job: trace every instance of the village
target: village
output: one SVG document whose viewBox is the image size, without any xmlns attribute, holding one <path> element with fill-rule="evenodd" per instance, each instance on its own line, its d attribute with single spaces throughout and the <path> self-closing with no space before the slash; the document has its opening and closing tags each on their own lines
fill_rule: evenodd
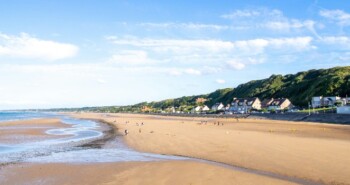
<svg viewBox="0 0 350 185">
<path fill-rule="evenodd" d="M 317 114 L 322 113 L 350 114 L 350 98 L 346 97 L 332 96 L 316 96 L 311 99 L 308 105 L 308 109 L 302 109 L 295 106 L 293 104 L 288 98 L 272 98 L 261 100 L 257 97 L 249 98 L 232 98 L 232 102 L 226 105 L 220 101 L 216 103 L 210 107 L 206 105 L 207 99 L 203 98 L 197 98 L 196 103 L 197 105 L 192 107 L 190 110 L 184 111 L 184 107 L 176 107 L 172 106 L 160 111 L 160 113 L 186 114 L 240 114 L 263 113 L 285 113 L 290 112 L 296 113 L 300 112 L 312 114 L 313 113 Z M 141 107 L 141 112 L 151 112 L 152 108 L 146 106 Z"/>
</svg>

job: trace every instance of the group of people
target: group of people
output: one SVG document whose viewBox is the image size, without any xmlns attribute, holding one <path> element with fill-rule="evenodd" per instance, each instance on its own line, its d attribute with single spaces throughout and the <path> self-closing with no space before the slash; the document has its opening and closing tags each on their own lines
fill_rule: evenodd
<svg viewBox="0 0 350 185">
<path fill-rule="evenodd" d="M 124 131 L 125 136 L 126 135 L 130 134 L 129 133 L 129 132 L 126 128 Z M 137 121 L 136 126 L 143 126 L 144 124 L 142 121 L 140 125 Z M 139 129 L 139 133 L 143 132 L 142 131 L 140 127 Z M 125 124 L 129 123 L 129 121 L 126 121 Z"/>
</svg>

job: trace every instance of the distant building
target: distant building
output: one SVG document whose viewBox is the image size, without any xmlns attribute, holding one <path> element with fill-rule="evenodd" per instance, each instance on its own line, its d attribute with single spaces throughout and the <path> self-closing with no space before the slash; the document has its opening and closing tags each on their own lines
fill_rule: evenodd
<svg viewBox="0 0 350 185">
<path fill-rule="evenodd" d="M 197 106 L 193 108 L 191 112 L 193 113 L 197 113 L 201 111 L 201 106 Z"/>
<path fill-rule="evenodd" d="M 347 98 L 341 98 L 341 100 L 340 101 L 342 106 L 349 105 L 350 105 L 350 98 L 346 97 Z"/>
<path fill-rule="evenodd" d="M 350 114 L 350 106 L 339 106 L 341 107 L 337 107 L 337 114 Z"/>
<path fill-rule="evenodd" d="M 313 108 L 322 107 L 323 105 L 322 100 L 323 102 L 323 97 L 321 96 L 315 96 L 317 97 L 312 97 L 311 105 Z"/>
<path fill-rule="evenodd" d="M 337 103 L 336 102 L 341 100 L 341 98 L 337 96 L 330 96 L 328 97 L 323 97 L 323 106 L 333 106 Z"/>
<path fill-rule="evenodd" d="M 314 108 L 323 107 L 332 106 L 336 105 L 337 102 L 339 102 L 343 105 L 347 103 L 347 98 L 341 98 L 337 96 L 329 96 L 325 97 L 321 96 L 314 96 L 316 97 L 312 97 L 311 104 L 312 107 Z"/>
<path fill-rule="evenodd" d="M 266 108 L 267 109 L 271 104 L 274 100 L 274 98 L 270 98 L 272 99 L 266 99 L 261 102 L 261 108 Z"/>
<path fill-rule="evenodd" d="M 207 100 L 208 99 L 202 98 L 197 98 L 196 101 L 197 104 L 205 103 Z"/>
<path fill-rule="evenodd" d="M 217 103 L 215 104 L 210 108 L 214 111 L 224 110 L 225 107 L 224 106 L 222 103 Z"/>
<path fill-rule="evenodd" d="M 245 113 L 249 112 L 253 109 L 260 110 L 261 108 L 261 102 L 258 97 L 257 99 L 256 97 L 254 98 L 233 98 L 233 102 L 232 102 L 229 110 L 232 112 L 239 113 Z"/>
<path fill-rule="evenodd" d="M 198 107 L 194 107 L 191 112 L 193 113 L 197 113 L 209 111 L 211 109 L 207 106 L 196 106 Z"/>
<path fill-rule="evenodd" d="M 202 111 L 205 112 L 210 110 L 211 109 L 207 106 L 203 106 L 205 107 L 202 107 Z"/>
<path fill-rule="evenodd" d="M 282 110 L 292 108 L 293 106 L 289 99 L 285 98 L 277 98 L 279 99 L 274 99 L 268 107 L 268 110 Z"/>
</svg>

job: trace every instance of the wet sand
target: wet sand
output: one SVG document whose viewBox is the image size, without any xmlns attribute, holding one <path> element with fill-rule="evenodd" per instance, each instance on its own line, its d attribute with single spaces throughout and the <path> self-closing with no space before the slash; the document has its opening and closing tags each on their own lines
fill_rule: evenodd
<svg viewBox="0 0 350 185">
<path fill-rule="evenodd" d="M 264 120 L 232 119 L 192 118 L 170 117 L 128 114 L 76 114 L 75 116 L 83 118 L 99 118 L 112 123 L 116 124 L 121 133 L 127 128 L 130 134 L 123 138 L 129 146 L 140 151 L 162 154 L 187 156 L 225 163 L 230 165 L 270 172 L 286 176 L 306 179 L 321 183 L 330 184 L 350 184 L 350 126 L 297 122 Z M 137 126 L 136 122 L 140 125 L 143 121 L 144 126 Z M 219 126 L 212 123 L 220 121 Z M 200 121 L 208 121 L 207 124 Z M 130 123 L 125 124 L 126 120 Z"/>
<path fill-rule="evenodd" d="M 64 136 L 53 135 L 49 135 L 44 132 L 49 129 L 60 128 L 65 128 L 70 126 L 62 123 L 61 123 L 59 119 L 33 119 L 31 120 L 14 121 L 4 122 L 0 122 L 0 143 L 9 144 L 16 144 L 26 142 L 30 142 L 39 141 L 45 139 L 49 139 L 60 138 Z"/>
<path fill-rule="evenodd" d="M 141 184 L 158 185 L 164 184 L 171 185 L 185 184 L 186 185 L 208 185 L 219 184 L 225 185 L 240 184 L 245 185 L 268 184 L 274 185 L 281 184 L 294 184 L 288 182 L 257 175 L 232 170 L 224 168 L 201 163 L 182 161 L 164 161 L 160 162 L 144 162 L 110 163 L 82 164 L 66 164 L 62 163 L 42 164 L 18 164 L 6 167 L 6 171 L 0 172 L 0 182 L 4 184 L 37 184 L 66 185 L 77 184 L 93 185 L 97 184 L 112 185 L 118 184 L 129 185 Z"/>
</svg>

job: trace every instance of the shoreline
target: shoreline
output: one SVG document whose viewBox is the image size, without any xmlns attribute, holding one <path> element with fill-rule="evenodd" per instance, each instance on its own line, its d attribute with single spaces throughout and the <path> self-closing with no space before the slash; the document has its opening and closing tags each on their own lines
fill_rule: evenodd
<svg viewBox="0 0 350 185">
<path fill-rule="evenodd" d="M 10 184 L 19 182 L 12 174 L 23 174 L 23 182 L 37 182 L 33 180 L 57 179 L 52 184 L 64 183 L 59 179 L 69 179 L 77 184 L 79 179 L 85 178 L 84 184 L 165 184 L 192 184 L 300 184 L 350 184 L 350 179 L 346 174 L 350 161 L 347 157 L 350 153 L 350 126 L 327 124 L 320 124 L 305 122 L 295 122 L 243 119 L 237 120 L 229 119 L 174 117 L 168 117 L 127 114 L 79 114 L 69 113 L 71 117 L 95 121 L 100 125 L 104 136 L 95 140 L 81 145 L 80 147 L 96 149 L 106 147 L 111 147 L 109 141 L 118 142 L 119 138 L 128 147 L 137 151 L 164 155 L 189 157 L 191 160 L 168 160 L 140 162 L 100 162 L 64 163 L 25 163 L 21 162 L 1 168 L 7 180 L 2 181 Z M 129 134 L 122 137 L 124 129 L 129 129 Z M 81 173 L 71 174 L 79 169 L 83 169 Z M 219 121 L 221 124 L 212 124 Z M 153 172 L 150 174 L 144 171 Z M 141 126 L 141 122 L 145 124 Z"/>
</svg>

